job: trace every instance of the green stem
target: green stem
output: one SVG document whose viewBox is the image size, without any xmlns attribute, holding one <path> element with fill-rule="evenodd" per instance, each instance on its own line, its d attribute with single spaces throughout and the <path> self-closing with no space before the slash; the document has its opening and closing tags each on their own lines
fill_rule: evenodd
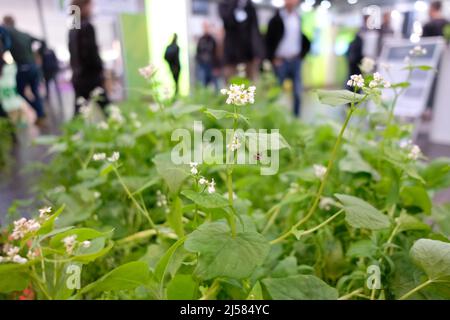
<svg viewBox="0 0 450 320">
<path fill-rule="evenodd" d="M 312 206 L 309 211 L 307 215 L 292 227 L 292 229 L 295 229 L 307 222 L 315 212 L 319 203 L 332 169 L 338 153 L 341 143 L 343 136 L 351 118 L 356 108 L 353 102 L 345 120 L 333 149 L 328 165 L 326 173 L 321 183 Z M 271 244 L 275 244 L 281 242 L 291 234 L 291 230 L 290 230 L 275 240 L 271 241 Z M 366 95 L 358 105 L 364 101 L 367 96 Z"/>
<path fill-rule="evenodd" d="M 233 179 L 232 175 L 233 173 L 233 166 L 234 160 L 233 163 L 228 165 L 227 168 L 227 179 L 228 199 L 229 205 L 234 213 L 233 185 Z M 236 235 L 236 224 L 234 214 L 233 215 L 229 215 L 227 218 L 231 231 L 233 237 L 237 236 Z M 233 140 L 234 139 L 234 135 L 237 128 L 237 109 L 235 105 L 234 109 L 233 128 L 231 139 Z M 233 161 L 235 158 L 235 153 L 233 150 Z"/>
<path fill-rule="evenodd" d="M 301 234 L 302 236 L 307 235 L 313 233 L 319 229 L 323 227 L 332 221 L 337 217 L 344 212 L 344 209 L 342 209 L 336 213 L 326 220 L 320 224 L 315 227 L 305 231 Z"/>
<path fill-rule="evenodd" d="M 152 228 L 156 229 L 156 226 L 150 216 L 148 212 L 148 211 L 141 207 L 141 206 L 131 192 L 124 182 L 120 174 L 115 166 L 113 164 L 113 169 L 120 183 L 130 199 L 136 207 L 147 219 L 149 223 Z"/>
<path fill-rule="evenodd" d="M 408 292 L 406 294 L 399 298 L 399 300 L 404 300 L 408 298 L 415 293 L 419 291 L 434 282 L 432 281 L 434 280 L 430 280 L 430 279 L 416 287 Z"/>
<path fill-rule="evenodd" d="M 364 289 L 360 288 L 350 293 L 338 298 L 338 300 L 348 300 L 352 298 L 354 296 L 356 296 L 364 291 L 362 290 Z"/>
<path fill-rule="evenodd" d="M 208 300 L 214 298 L 214 297 L 217 293 L 220 287 L 220 284 L 218 280 L 216 279 L 211 286 L 212 287 L 209 287 L 207 291 L 199 300 Z"/>
</svg>

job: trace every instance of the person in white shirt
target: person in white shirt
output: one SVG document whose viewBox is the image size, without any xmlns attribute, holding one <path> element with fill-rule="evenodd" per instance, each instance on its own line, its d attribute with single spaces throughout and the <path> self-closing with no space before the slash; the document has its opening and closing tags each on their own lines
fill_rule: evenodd
<svg viewBox="0 0 450 320">
<path fill-rule="evenodd" d="M 301 0 L 285 0 L 284 8 L 277 11 L 274 17 L 270 20 L 266 37 L 267 58 L 272 62 L 275 72 L 281 85 L 287 78 L 293 81 L 294 115 L 300 116 L 302 83 L 301 80 L 301 64 L 303 59 L 310 49 L 310 41 L 302 34 L 301 18 L 298 9 Z"/>
</svg>

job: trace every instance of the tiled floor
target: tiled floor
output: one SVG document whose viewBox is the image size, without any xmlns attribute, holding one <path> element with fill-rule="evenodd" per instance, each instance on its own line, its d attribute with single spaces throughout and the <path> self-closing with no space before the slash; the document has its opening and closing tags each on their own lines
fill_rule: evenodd
<svg viewBox="0 0 450 320">
<path fill-rule="evenodd" d="M 37 178 L 36 174 L 25 169 L 29 163 L 37 162 L 45 162 L 49 160 L 44 147 L 33 146 L 31 142 L 33 138 L 41 134 L 57 134 L 59 126 L 70 117 L 73 99 L 69 91 L 64 96 L 64 108 L 60 108 L 53 104 L 48 105 L 50 127 L 54 129 L 44 132 L 40 132 L 34 127 L 28 129 L 21 132 L 18 137 L 18 141 L 14 147 L 13 154 L 14 161 L 9 172 L 0 172 L 0 218 L 3 217 L 14 200 L 18 200 L 33 199 L 33 183 Z M 307 94 L 304 99 L 302 114 L 303 121 L 312 122 L 324 117 L 318 115 L 323 115 L 328 117 L 341 118 L 343 115 L 343 110 L 338 108 L 331 108 L 328 106 L 320 105 L 312 94 Z M 450 157 L 450 146 L 437 145 L 430 143 L 426 134 L 419 134 L 418 143 L 426 155 L 430 158 L 435 158 L 443 156 Z M 436 196 L 435 202 L 450 202 L 450 189 Z M 285 105 L 289 105 L 288 100 Z"/>
</svg>

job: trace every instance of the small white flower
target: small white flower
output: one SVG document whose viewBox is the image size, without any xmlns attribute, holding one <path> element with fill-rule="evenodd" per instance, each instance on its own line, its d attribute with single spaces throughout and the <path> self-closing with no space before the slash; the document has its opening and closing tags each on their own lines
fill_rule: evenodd
<svg viewBox="0 0 450 320">
<path fill-rule="evenodd" d="M 148 80 L 152 78 L 152 76 L 156 73 L 157 69 L 152 65 L 151 64 L 145 67 L 141 68 L 138 70 L 141 75 L 142 76 L 146 79 Z"/>
<path fill-rule="evenodd" d="M 0 257 L 0 264 L 6 261 L 8 260 L 4 257 L 2 256 L 1 256 Z"/>
<path fill-rule="evenodd" d="M 229 89 L 222 89 L 221 92 L 222 95 L 228 95 L 226 102 L 228 104 L 232 104 L 238 106 L 243 106 L 249 104 L 255 104 L 255 96 L 256 88 L 255 86 L 251 86 L 247 88 L 243 84 L 241 85 L 231 84 Z"/>
<path fill-rule="evenodd" d="M 204 185 L 208 184 L 208 180 L 203 177 L 201 177 L 198 182 L 199 182 L 200 185 Z"/>
<path fill-rule="evenodd" d="M 106 159 L 106 154 L 104 153 L 97 153 L 93 155 L 93 160 L 96 161 L 102 161 Z"/>
<path fill-rule="evenodd" d="M 109 108 L 109 117 L 112 121 L 118 123 L 116 124 L 120 124 L 124 123 L 125 120 L 119 107 L 115 105 L 111 105 Z"/>
<path fill-rule="evenodd" d="M 210 183 L 209 181 L 208 188 L 208 193 L 211 194 L 215 192 L 216 191 L 215 188 L 216 183 L 215 182 L 213 178 Z"/>
<path fill-rule="evenodd" d="M 373 80 L 369 83 L 369 87 L 372 88 L 377 88 L 382 87 L 387 88 L 391 87 L 391 86 L 390 82 L 386 81 L 383 77 L 379 72 L 375 72 L 373 75 Z"/>
<path fill-rule="evenodd" d="M 314 170 L 315 176 L 321 180 L 323 180 L 327 172 L 327 168 L 325 166 L 321 165 L 314 165 Z"/>
<path fill-rule="evenodd" d="M 191 169 L 190 171 L 192 175 L 197 175 L 198 173 L 198 163 L 194 162 L 191 162 L 190 165 Z"/>
<path fill-rule="evenodd" d="M 46 219 L 48 214 L 50 214 L 52 211 L 52 207 L 45 207 L 40 209 L 39 210 L 39 218 L 42 219 Z"/>
<path fill-rule="evenodd" d="M 233 152 L 237 150 L 241 147 L 241 143 L 239 139 L 235 134 L 234 136 L 231 143 L 227 146 L 229 150 L 230 149 Z"/>
<path fill-rule="evenodd" d="M 105 92 L 103 88 L 99 87 L 95 88 L 91 93 L 91 98 L 97 98 L 104 94 Z"/>
<path fill-rule="evenodd" d="M 83 97 L 78 97 L 76 100 L 76 104 L 80 106 L 83 106 L 87 104 L 87 100 Z"/>
<path fill-rule="evenodd" d="M 420 157 L 421 153 L 421 150 L 419 146 L 415 145 L 413 145 L 408 155 L 408 158 L 412 160 L 416 160 Z"/>
<path fill-rule="evenodd" d="M 352 75 L 347 83 L 348 86 L 351 87 L 356 87 L 363 88 L 365 84 L 364 81 L 364 79 L 362 75 Z"/>
<path fill-rule="evenodd" d="M 97 191 L 95 191 L 94 194 L 93 193 L 95 199 L 97 199 L 101 197 L 101 193 Z"/>
<path fill-rule="evenodd" d="M 29 250 L 27 254 L 27 258 L 30 260 L 34 260 L 38 255 L 38 251 L 36 250 Z"/>
<path fill-rule="evenodd" d="M 409 52 L 410 56 L 417 57 L 425 56 L 427 53 L 427 49 L 420 46 L 416 46 Z"/>
<path fill-rule="evenodd" d="M 91 245 L 91 241 L 85 240 L 87 241 L 83 241 L 81 244 L 83 248 L 89 248 Z"/>
<path fill-rule="evenodd" d="M 331 210 L 331 208 L 335 203 L 335 202 L 332 198 L 326 197 L 322 197 L 319 204 L 319 208 L 325 211 L 327 211 Z"/>
<path fill-rule="evenodd" d="M 13 262 L 20 264 L 24 264 L 28 261 L 27 259 L 22 257 L 19 255 L 15 255 L 12 259 Z"/>
<path fill-rule="evenodd" d="M 120 157 L 120 153 L 118 152 L 113 152 L 113 153 L 109 158 L 108 156 L 107 161 L 113 163 L 118 161 Z"/>
<path fill-rule="evenodd" d="M 108 124 L 104 121 L 100 121 L 102 122 L 98 123 L 97 128 L 101 130 L 108 130 L 109 128 Z"/>
<path fill-rule="evenodd" d="M 400 148 L 404 149 L 411 148 L 413 144 L 413 141 L 409 139 L 404 139 L 399 142 L 399 144 Z"/>
<path fill-rule="evenodd" d="M 4 250 L 6 254 L 9 258 L 13 258 L 15 256 L 19 254 L 20 248 L 15 246 L 8 246 L 4 248 Z"/>
<path fill-rule="evenodd" d="M 374 60 L 368 57 L 364 57 L 362 60 L 360 67 L 361 71 L 367 74 L 372 72 L 375 67 L 375 63 L 376 64 Z"/>
<path fill-rule="evenodd" d="M 160 109 L 160 108 L 159 104 L 155 103 L 153 103 L 149 105 L 149 109 L 153 112 L 155 113 L 159 111 Z"/>
<path fill-rule="evenodd" d="M 65 237 L 62 241 L 65 247 L 66 251 L 68 254 L 72 254 L 76 244 L 76 241 L 77 235 L 73 235 Z"/>
</svg>

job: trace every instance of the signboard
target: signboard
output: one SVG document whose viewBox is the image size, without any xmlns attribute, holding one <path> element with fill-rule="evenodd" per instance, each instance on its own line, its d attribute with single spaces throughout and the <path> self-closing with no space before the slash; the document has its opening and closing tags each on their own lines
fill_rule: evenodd
<svg viewBox="0 0 450 320">
<path fill-rule="evenodd" d="M 408 65 L 404 59 L 409 56 L 410 51 L 419 45 L 426 50 L 426 54 L 419 57 L 411 57 L 411 64 L 417 66 L 429 66 L 437 69 L 445 43 L 440 36 L 435 38 L 422 38 L 420 42 L 416 44 L 412 43 L 408 40 L 389 39 L 384 45 L 381 56 L 379 61 L 381 65 L 385 64 L 389 65 L 389 80 L 393 83 L 405 82 L 408 77 L 409 70 L 404 68 Z M 425 110 L 429 100 L 436 74 L 435 72 L 414 69 L 409 77 L 410 87 L 406 89 L 405 93 L 399 98 L 394 112 L 396 116 L 404 117 L 419 118 Z M 385 90 L 385 97 L 388 101 L 393 98 L 393 94 L 392 90 Z"/>
</svg>

